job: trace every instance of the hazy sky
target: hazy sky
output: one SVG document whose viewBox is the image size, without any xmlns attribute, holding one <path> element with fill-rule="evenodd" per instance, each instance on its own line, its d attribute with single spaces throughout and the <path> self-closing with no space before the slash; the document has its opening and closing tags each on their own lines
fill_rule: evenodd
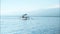
<svg viewBox="0 0 60 34">
<path fill-rule="evenodd" d="M 59 0 L 1 0 L 1 15 L 13 15 L 20 12 L 21 13 L 25 12 L 29 12 L 34 11 L 40 9 L 45 9 L 54 8 L 58 8 L 59 6 Z"/>
</svg>

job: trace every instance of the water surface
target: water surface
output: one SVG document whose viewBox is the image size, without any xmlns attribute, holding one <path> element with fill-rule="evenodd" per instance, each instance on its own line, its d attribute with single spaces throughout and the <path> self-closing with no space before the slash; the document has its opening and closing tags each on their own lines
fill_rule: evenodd
<svg viewBox="0 0 60 34">
<path fill-rule="evenodd" d="M 1 30 L 1 34 L 59 34 L 60 32 L 60 24 L 59 26 L 60 21 L 59 23 L 60 17 L 30 17 L 30 19 L 28 20 L 23 20 L 19 17 L 2 17 L 0 21 L 2 22 L 0 22 Z"/>
</svg>

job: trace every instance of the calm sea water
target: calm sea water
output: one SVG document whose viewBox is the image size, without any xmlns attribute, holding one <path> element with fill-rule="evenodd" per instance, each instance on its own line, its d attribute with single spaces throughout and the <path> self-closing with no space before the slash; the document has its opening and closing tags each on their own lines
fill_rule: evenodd
<svg viewBox="0 0 60 34">
<path fill-rule="evenodd" d="M 0 26 L 1 30 L 0 34 L 60 34 L 60 21 L 59 23 L 60 17 L 31 17 L 31 18 L 27 20 L 23 20 L 19 17 L 5 17 L 3 18 L 4 17 L 0 18 Z"/>
</svg>

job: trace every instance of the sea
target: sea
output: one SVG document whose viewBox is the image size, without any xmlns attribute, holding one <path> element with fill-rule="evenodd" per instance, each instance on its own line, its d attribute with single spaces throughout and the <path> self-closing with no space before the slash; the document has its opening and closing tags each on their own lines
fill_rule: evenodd
<svg viewBox="0 0 60 34">
<path fill-rule="evenodd" d="M 0 19 L 0 34 L 60 34 L 60 17 L 31 17 L 27 20 L 20 19 L 22 18 L 18 16 L 17 17 L 13 16 L 9 16 L 8 18 L 8 16 L 6 17 L 2 16 Z"/>
</svg>

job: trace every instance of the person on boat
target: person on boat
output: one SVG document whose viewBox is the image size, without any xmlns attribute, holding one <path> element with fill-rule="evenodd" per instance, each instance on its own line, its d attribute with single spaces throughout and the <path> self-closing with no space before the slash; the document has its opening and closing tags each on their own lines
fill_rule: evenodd
<svg viewBox="0 0 60 34">
<path fill-rule="evenodd" d="M 22 19 L 25 20 L 29 19 L 28 18 L 27 14 L 23 14 L 25 15 L 22 15 Z"/>
</svg>

